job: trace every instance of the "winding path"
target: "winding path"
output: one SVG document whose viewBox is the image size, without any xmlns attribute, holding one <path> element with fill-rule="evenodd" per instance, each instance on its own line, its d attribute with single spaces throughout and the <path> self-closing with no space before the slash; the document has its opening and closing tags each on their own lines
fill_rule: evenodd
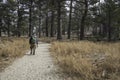
<svg viewBox="0 0 120 80">
<path fill-rule="evenodd" d="M 28 53 L 23 57 L 19 59 L 18 59 L 15 61 L 14 62 L 12 65 L 7 68 L 6 68 L 4 72 L 0 73 L 0 80 L 64 80 L 63 77 L 64 77 L 61 72 L 60 73 L 58 69 L 60 69 L 55 65 L 48 49 L 49 49 L 50 45 L 51 44 L 44 43 L 40 43 L 37 49 L 36 50 L 36 55 L 29 55 L 29 53 Z"/>
</svg>

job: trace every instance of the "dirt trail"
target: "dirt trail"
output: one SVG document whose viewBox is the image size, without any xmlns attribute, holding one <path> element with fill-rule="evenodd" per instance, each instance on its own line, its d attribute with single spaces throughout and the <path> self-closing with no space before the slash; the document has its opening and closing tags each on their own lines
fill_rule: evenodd
<svg viewBox="0 0 120 80">
<path fill-rule="evenodd" d="M 28 53 L 23 57 L 19 59 L 16 60 L 12 65 L 7 68 L 6 68 L 4 72 L 0 73 L 0 80 L 64 80 L 63 77 L 62 73 L 60 72 L 59 72 L 58 68 L 54 63 L 52 58 L 51 58 L 49 50 L 48 50 L 50 46 L 50 44 L 44 43 L 40 43 L 37 49 L 36 50 L 36 55 L 29 55 L 29 53 Z"/>
</svg>

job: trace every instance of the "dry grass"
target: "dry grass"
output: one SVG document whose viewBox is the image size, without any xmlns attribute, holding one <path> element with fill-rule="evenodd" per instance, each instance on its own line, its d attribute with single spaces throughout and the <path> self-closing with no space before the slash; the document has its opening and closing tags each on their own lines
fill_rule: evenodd
<svg viewBox="0 0 120 80">
<path fill-rule="evenodd" d="M 23 56 L 28 49 L 29 47 L 28 40 L 24 38 L 2 38 L 0 41 L 0 71 L 3 67 L 3 70 L 5 66 L 6 68 L 6 64 L 7 65 L 16 58 L 19 57 Z"/>
<path fill-rule="evenodd" d="M 51 50 L 53 54 L 52 55 L 56 58 L 57 62 L 63 70 L 64 72 L 69 74 L 73 79 L 70 80 L 107 80 L 105 79 L 114 80 L 120 80 L 120 44 L 119 42 L 115 43 L 107 43 L 103 42 L 99 43 L 95 43 L 87 41 L 83 41 L 79 42 L 53 42 L 51 46 Z M 76 78 L 73 78 L 74 77 Z"/>
</svg>

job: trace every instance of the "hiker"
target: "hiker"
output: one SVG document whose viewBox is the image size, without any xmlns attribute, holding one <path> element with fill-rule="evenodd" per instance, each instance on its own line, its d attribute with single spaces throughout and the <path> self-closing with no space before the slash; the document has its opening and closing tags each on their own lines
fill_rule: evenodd
<svg viewBox="0 0 120 80">
<path fill-rule="evenodd" d="M 29 41 L 31 52 L 29 53 L 35 55 L 36 44 L 36 40 L 34 36 L 31 36 L 29 40 Z"/>
</svg>

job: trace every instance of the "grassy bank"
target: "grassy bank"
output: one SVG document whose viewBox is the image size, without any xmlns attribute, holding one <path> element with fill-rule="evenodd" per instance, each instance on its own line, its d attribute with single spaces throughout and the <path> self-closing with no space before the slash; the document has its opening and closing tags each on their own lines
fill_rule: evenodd
<svg viewBox="0 0 120 80">
<path fill-rule="evenodd" d="M 52 55 L 55 57 L 57 62 L 63 70 L 63 71 L 71 76 L 72 76 L 73 79 L 70 80 L 107 80 L 105 79 L 114 80 L 120 80 L 120 44 L 119 42 L 115 43 L 107 43 L 103 42 L 99 43 L 95 43 L 86 41 L 82 41 L 80 42 L 53 42 L 51 46 Z"/>
<path fill-rule="evenodd" d="M 2 70 L 8 65 L 16 58 L 23 56 L 28 49 L 29 47 L 28 40 L 25 38 L 1 38 L 0 41 L 0 72 Z"/>
</svg>

